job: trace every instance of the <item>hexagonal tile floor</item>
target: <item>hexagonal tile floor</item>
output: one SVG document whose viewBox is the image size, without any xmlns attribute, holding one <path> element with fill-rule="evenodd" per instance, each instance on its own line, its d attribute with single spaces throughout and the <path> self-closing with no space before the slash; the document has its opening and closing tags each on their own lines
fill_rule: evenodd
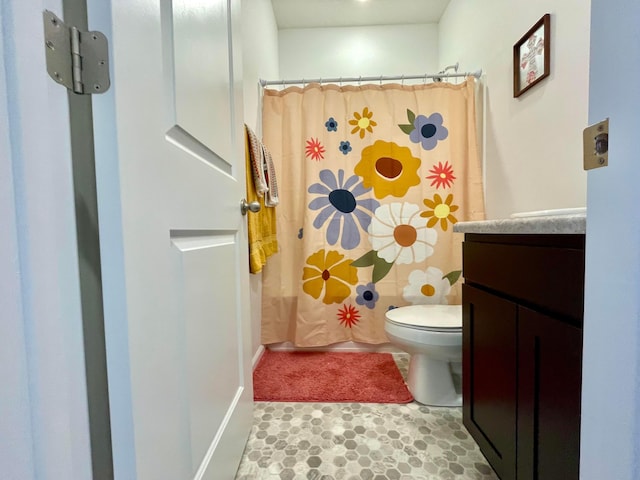
<svg viewBox="0 0 640 480">
<path fill-rule="evenodd" d="M 341 403 L 298 403 L 256 402 L 254 409 L 254 424 L 235 480 L 430 480 L 451 479 L 496 480 L 497 477 L 462 424 L 461 408 L 428 407 L 414 402 L 405 405 Z M 400 354 L 394 356 L 402 374 L 406 377 L 409 356 Z"/>
</svg>

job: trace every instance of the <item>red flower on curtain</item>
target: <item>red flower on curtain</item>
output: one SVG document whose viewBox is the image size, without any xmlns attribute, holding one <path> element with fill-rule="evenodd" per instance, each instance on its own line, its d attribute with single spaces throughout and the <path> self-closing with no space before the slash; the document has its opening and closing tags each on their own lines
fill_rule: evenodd
<svg viewBox="0 0 640 480">
<path fill-rule="evenodd" d="M 437 163 L 439 164 L 428 171 L 434 175 L 427 176 L 426 178 L 432 180 L 430 186 L 436 186 L 436 188 L 450 188 L 456 178 L 453 173 L 454 173 L 452 168 L 448 161 L 444 165 L 440 162 Z"/>
<path fill-rule="evenodd" d="M 358 310 L 354 306 L 344 304 L 342 309 L 339 309 L 338 313 L 338 317 L 341 324 L 346 328 L 352 328 L 352 326 L 358 323 L 361 317 Z"/>
<path fill-rule="evenodd" d="M 306 141 L 306 148 L 305 152 L 307 157 L 311 157 L 314 160 L 319 161 L 320 159 L 324 159 L 325 148 L 320 143 L 319 139 L 311 137 L 311 139 Z"/>
</svg>

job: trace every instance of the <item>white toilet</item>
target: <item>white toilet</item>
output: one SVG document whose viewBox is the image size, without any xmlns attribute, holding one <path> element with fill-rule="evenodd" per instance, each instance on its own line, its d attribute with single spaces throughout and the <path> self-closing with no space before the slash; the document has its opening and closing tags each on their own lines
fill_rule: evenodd
<svg viewBox="0 0 640 480">
<path fill-rule="evenodd" d="M 462 352 L 462 305 L 414 305 L 389 310 L 386 314 L 385 329 L 390 342 L 410 355 L 407 385 L 415 400 L 426 405 L 454 407 L 462 405 L 462 397 L 460 388 Z"/>
</svg>

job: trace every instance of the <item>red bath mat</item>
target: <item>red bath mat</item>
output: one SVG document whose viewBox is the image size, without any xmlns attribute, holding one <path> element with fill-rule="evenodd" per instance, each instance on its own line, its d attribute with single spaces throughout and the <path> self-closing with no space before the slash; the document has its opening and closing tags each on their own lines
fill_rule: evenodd
<svg viewBox="0 0 640 480">
<path fill-rule="evenodd" d="M 277 352 L 266 350 L 253 373 L 254 387 L 254 399 L 258 401 L 303 402 L 409 403 L 413 399 L 391 355 L 386 353 L 292 352 Z"/>
</svg>

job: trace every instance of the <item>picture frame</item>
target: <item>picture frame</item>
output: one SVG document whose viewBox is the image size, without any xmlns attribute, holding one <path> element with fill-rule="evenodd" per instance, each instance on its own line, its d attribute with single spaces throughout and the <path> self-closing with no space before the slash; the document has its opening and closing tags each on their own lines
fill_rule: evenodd
<svg viewBox="0 0 640 480">
<path fill-rule="evenodd" d="M 514 98 L 518 97 L 543 80 L 550 75 L 550 46 L 551 42 L 550 27 L 550 20 L 551 16 L 547 13 L 527 31 L 517 43 L 513 46 L 513 76 Z"/>
</svg>

